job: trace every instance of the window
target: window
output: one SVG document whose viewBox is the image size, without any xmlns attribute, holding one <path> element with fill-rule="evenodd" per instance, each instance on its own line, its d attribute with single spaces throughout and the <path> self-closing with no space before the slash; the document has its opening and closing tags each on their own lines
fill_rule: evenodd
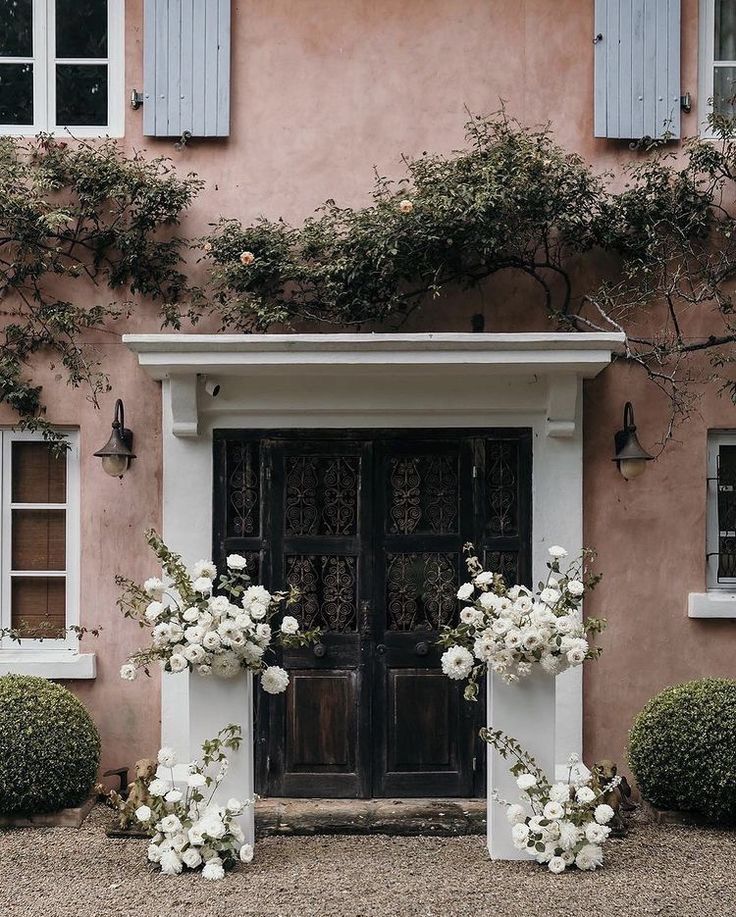
<svg viewBox="0 0 736 917">
<path fill-rule="evenodd" d="M 17 135 L 32 135 L 40 131 L 57 132 L 67 129 L 75 136 L 122 135 L 124 115 L 123 0 L 1 0 L 0 5 L 0 133 Z"/>
<path fill-rule="evenodd" d="M 700 66 L 699 93 L 701 121 L 704 123 L 710 111 L 729 116 L 736 115 L 736 0 L 701 0 L 700 17 Z"/>
<path fill-rule="evenodd" d="M 710 433 L 708 455 L 707 567 L 707 588 L 720 589 L 736 592 L 736 434 L 720 432 Z"/>
<path fill-rule="evenodd" d="M 22 639 L 0 638 L 0 675 L 10 670 L 57 676 L 37 666 L 55 654 L 57 660 L 68 660 L 72 655 L 88 669 L 90 660 L 78 654 L 78 641 L 75 634 L 66 634 L 68 626 L 79 624 L 79 458 L 77 433 L 68 433 L 70 448 L 60 454 L 36 434 L 0 431 L 0 546 L 0 626 L 17 630 Z M 80 671 L 73 673 L 63 671 L 57 677 L 91 677 Z M 29 664 L 26 668 L 12 664 L 25 662 Z"/>
</svg>

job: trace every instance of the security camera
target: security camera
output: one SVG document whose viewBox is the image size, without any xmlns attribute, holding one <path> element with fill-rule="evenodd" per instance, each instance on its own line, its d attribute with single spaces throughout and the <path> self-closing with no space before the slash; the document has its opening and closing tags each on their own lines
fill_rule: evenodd
<svg viewBox="0 0 736 917">
<path fill-rule="evenodd" d="M 212 398 L 216 398 L 219 395 L 221 388 L 220 384 L 213 381 L 205 378 L 205 390 Z"/>
</svg>

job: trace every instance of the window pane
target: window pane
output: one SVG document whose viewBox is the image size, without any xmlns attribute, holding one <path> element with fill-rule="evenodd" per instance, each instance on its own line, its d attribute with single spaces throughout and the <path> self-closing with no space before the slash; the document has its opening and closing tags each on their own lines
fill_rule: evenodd
<svg viewBox="0 0 736 917">
<path fill-rule="evenodd" d="M 13 577 L 11 595 L 11 626 L 19 631 L 21 635 L 30 638 L 59 638 L 64 636 L 65 622 L 65 600 L 66 582 L 63 577 Z"/>
<path fill-rule="evenodd" d="M 34 120 L 33 107 L 33 66 L 29 64 L 6 64 L 0 63 L 0 124 L 11 125 L 32 125 Z"/>
<path fill-rule="evenodd" d="M 107 99 L 107 65 L 57 65 L 56 94 L 56 123 L 60 126 L 105 126 L 108 120 Z"/>
<path fill-rule="evenodd" d="M 41 442 L 13 442 L 12 447 L 12 503 L 64 503 L 66 499 L 66 453 L 56 453 L 48 444 Z"/>
<path fill-rule="evenodd" d="M 56 0 L 56 58 L 107 58 L 107 0 Z"/>
<path fill-rule="evenodd" d="M 21 57 L 31 57 L 33 53 L 32 44 L 32 0 L 3 0 L 0 4 L 0 56 Z"/>
<path fill-rule="evenodd" d="M 735 113 L 734 104 L 736 100 L 736 67 L 715 67 L 714 71 L 713 112 L 729 117 L 733 117 Z"/>
<path fill-rule="evenodd" d="M 715 26 L 714 59 L 731 61 L 736 60 L 736 0 L 716 0 L 715 7 Z"/>
<path fill-rule="evenodd" d="M 728 579 L 736 577 L 736 446 L 721 446 L 719 450 L 718 463 L 718 506 L 719 554 L 718 579 Z"/>
<path fill-rule="evenodd" d="M 16 510 L 12 511 L 12 530 L 11 569 L 17 571 L 54 570 L 66 570 L 66 514 L 64 510 Z"/>
</svg>

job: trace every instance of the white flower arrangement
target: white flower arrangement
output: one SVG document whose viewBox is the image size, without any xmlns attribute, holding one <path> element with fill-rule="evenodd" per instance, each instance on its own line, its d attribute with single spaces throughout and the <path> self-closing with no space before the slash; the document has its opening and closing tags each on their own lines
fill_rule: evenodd
<svg viewBox="0 0 736 917">
<path fill-rule="evenodd" d="M 590 575 L 585 568 L 586 552 L 563 573 L 560 569 L 560 560 L 568 554 L 561 546 L 549 548 L 548 576 L 535 593 L 523 586 L 507 587 L 502 574 L 484 570 L 471 545 L 466 545 L 468 571 L 472 579 L 459 587 L 457 597 L 463 603 L 458 626 L 443 628 L 441 643 L 447 647 L 441 658 L 442 671 L 451 679 L 466 681 L 465 696 L 468 700 L 477 700 L 479 679 L 490 670 L 511 684 L 529 675 L 537 665 L 551 676 L 598 656 L 601 650 L 591 648 L 588 637 L 604 629 L 605 621 L 592 618 L 583 620 L 581 606 L 584 593 L 594 586 L 600 577 Z"/>
<path fill-rule="evenodd" d="M 213 797 L 227 771 L 228 761 L 224 749 L 237 749 L 242 741 L 240 726 L 228 725 L 215 738 L 204 743 L 202 761 L 189 764 L 186 788 L 179 789 L 174 779 L 173 767 L 177 763 L 176 756 L 170 748 L 161 748 L 157 756 L 160 768 L 170 769 L 170 778 L 153 777 L 146 785 L 150 803 L 138 807 L 135 811 L 135 818 L 151 837 L 147 852 L 148 861 L 159 866 L 163 875 L 178 875 L 187 869 L 194 870 L 201 868 L 203 878 L 211 880 L 223 879 L 226 871 L 238 862 L 249 863 L 253 858 L 253 847 L 247 843 L 236 819 L 254 800 L 241 801 L 231 797 L 224 806 L 214 803 Z M 216 767 L 217 773 L 209 773 Z"/>
<path fill-rule="evenodd" d="M 584 871 L 594 871 L 603 864 L 603 845 L 611 834 L 609 824 L 615 816 L 614 809 L 604 802 L 606 796 L 622 779 L 617 776 L 602 786 L 592 774 L 580 774 L 578 755 L 570 755 L 567 780 L 552 784 L 531 755 L 523 749 L 517 741 L 501 732 L 481 729 L 481 738 L 496 749 L 502 757 L 516 759 L 510 768 L 515 777 L 520 793 L 521 804 L 502 801 L 494 791 L 493 798 L 505 807 L 515 849 L 524 851 L 541 864 L 545 864 L 552 873 L 558 874 L 573 866 Z"/>
<path fill-rule="evenodd" d="M 119 671 L 124 680 L 133 680 L 140 668 L 148 674 L 148 667 L 156 661 L 167 672 L 193 671 L 202 676 L 234 677 L 243 668 L 260 674 L 262 688 L 270 694 L 283 693 L 289 684 L 288 674 L 280 665 L 267 665 L 266 654 L 276 646 L 305 646 L 318 636 L 318 631 L 302 632 L 296 618 L 285 614 L 278 627 L 273 627 L 273 619 L 280 615 L 282 603 L 291 604 L 296 594 L 271 593 L 261 585 L 252 585 L 246 571 L 246 558 L 233 553 L 226 558 L 227 572 L 218 576 L 217 566 L 210 560 L 200 560 L 187 569 L 179 555 L 171 552 L 155 532 L 148 531 L 146 537 L 169 579 L 170 585 L 158 578 L 150 578 L 141 586 L 120 576 L 115 580 L 124 590 L 118 603 L 126 616 L 136 619 L 142 627 L 151 629 L 151 645 L 132 654 Z"/>
</svg>

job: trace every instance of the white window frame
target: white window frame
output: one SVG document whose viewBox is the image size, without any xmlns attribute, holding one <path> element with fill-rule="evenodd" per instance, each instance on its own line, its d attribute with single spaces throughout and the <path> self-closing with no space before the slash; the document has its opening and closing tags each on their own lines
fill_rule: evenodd
<svg viewBox="0 0 736 917">
<path fill-rule="evenodd" d="M 19 642 L 8 637 L 0 637 L 0 673 L 32 674 L 50 678 L 95 678 L 95 654 L 79 653 L 79 640 L 73 632 L 60 639 L 23 639 Z M 62 504 L 22 504 L 23 508 L 50 509 L 64 509 L 66 513 L 65 610 L 67 628 L 80 625 L 80 459 L 79 434 L 78 430 L 63 430 L 69 445 L 66 455 L 66 502 Z M 9 628 L 12 621 L 11 604 L 12 586 L 11 557 L 12 495 L 12 447 L 15 442 L 43 441 L 41 434 L 0 428 L 0 627 Z M 43 576 L 60 575 L 60 571 L 35 571 L 30 575 Z"/>
<path fill-rule="evenodd" d="M 720 545 L 718 519 L 718 461 L 720 448 L 725 445 L 736 447 L 736 430 L 713 430 L 708 433 L 707 454 L 706 527 L 706 593 L 690 593 L 688 603 L 688 612 L 690 617 L 699 618 L 736 618 L 736 577 L 718 581 L 718 554 Z"/>
<path fill-rule="evenodd" d="M 97 64 L 108 63 L 108 121 L 106 125 L 82 126 L 69 126 L 56 124 L 56 73 L 55 22 L 56 0 L 33 0 L 33 55 L 29 57 L 2 57 L 4 63 L 33 63 L 33 79 L 34 121 L 32 125 L 0 125 L 0 135 L 30 137 L 42 132 L 58 134 L 67 132 L 77 138 L 91 138 L 104 136 L 119 137 L 124 136 L 125 103 L 124 58 L 124 0 L 107 0 L 108 12 L 108 57 L 97 59 L 75 59 L 59 58 L 58 62 Z"/>
</svg>

